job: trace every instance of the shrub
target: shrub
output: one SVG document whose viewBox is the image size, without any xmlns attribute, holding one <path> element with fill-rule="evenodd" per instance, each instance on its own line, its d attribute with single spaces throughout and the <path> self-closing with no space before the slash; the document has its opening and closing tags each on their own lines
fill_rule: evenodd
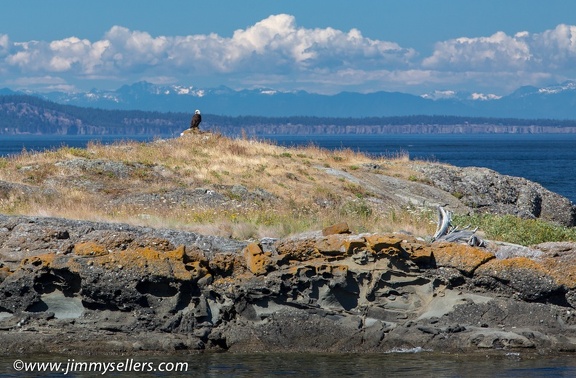
<svg viewBox="0 0 576 378">
<path fill-rule="evenodd" d="M 342 215 L 353 216 L 368 217 L 372 215 L 372 210 L 369 206 L 364 200 L 360 199 L 349 201 L 343 204 L 341 211 Z"/>
<path fill-rule="evenodd" d="M 93 156 L 92 155 L 87 149 L 74 147 L 63 147 L 63 152 L 68 153 L 74 156 L 84 158 L 90 158 Z"/>
<path fill-rule="evenodd" d="M 457 191 L 451 193 L 454 197 L 458 199 L 462 199 L 464 196 L 465 195 L 461 192 Z"/>
<path fill-rule="evenodd" d="M 576 241 L 576 229 L 562 226 L 539 219 L 523 219 L 510 215 L 477 214 L 466 216 L 454 216 L 454 223 L 462 226 L 469 225 L 473 227 L 477 227 L 486 233 L 488 239 L 513 243 L 526 246 L 533 245 L 545 242 L 566 241 Z"/>
</svg>

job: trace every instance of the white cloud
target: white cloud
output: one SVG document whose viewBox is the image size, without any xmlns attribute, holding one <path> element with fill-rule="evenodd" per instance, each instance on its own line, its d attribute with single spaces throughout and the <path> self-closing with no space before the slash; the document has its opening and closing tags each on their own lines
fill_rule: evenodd
<svg viewBox="0 0 576 378">
<path fill-rule="evenodd" d="M 540 34 L 535 34 L 532 38 L 531 43 L 535 52 L 535 60 L 542 66 L 551 69 L 573 69 L 576 64 L 576 26 L 571 25 L 560 24 L 555 29 L 546 31 Z"/>
<path fill-rule="evenodd" d="M 0 34 L 0 57 L 4 56 L 8 54 L 8 49 L 10 44 L 9 40 L 8 35 L 4 34 Z"/>
<path fill-rule="evenodd" d="M 23 86 L 29 88 L 35 88 L 39 87 L 44 88 L 51 90 L 55 90 L 57 89 L 67 91 L 73 90 L 73 87 L 67 84 L 65 80 L 59 77 L 47 75 L 43 76 L 21 76 L 14 79 L 7 80 L 7 84 L 11 86 Z"/>
<path fill-rule="evenodd" d="M 554 29 L 545 31 L 541 33 L 519 32 L 514 35 L 498 32 L 488 37 L 469 38 L 463 37 L 437 43 L 433 54 L 422 61 L 422 68 L 432 71 L 434 76 L 447 79 L 445 83 L 459 86 L 468 85 L 473 90 L 480 88 L 497 88 L 500 92 L 513 90 L 523 85 L 536 85 L 576 78 L 576 26 L 560 24 Z"/>
<path fill-rule="evenodd" d="M 86 60 L 90 61 L 89 56 L 90 58 L 91 43 L 87 40 L 81 40 L 75 37 L 71 37 L 63 40 L 54 41 L 49 44 L 50 49 L 52 53 L 52 56 L 48 64 L 48 70 L 55 72 L 62 72 L 71 70 L 74 64 L 78 64 L 86 61 Z"/>
<path fill-rule="evenodd" d="M 101 41 L 101 47 L 106 47 L 102 52 L 101 57 L 113 63 L 120 68 L 132 68 L 140 66 L 154 66 L 163 63 L 166 49 L 169 43 L 167 37 L 160 37 L 154 38 L 147 33 L 138 31 L 131 31 L 125 27 L 114 26 L 105 36 L 105 40 Z"/>
<path fill-rule="evenodd" d="M 94 42 L 74 37 L 48 42 L 33 41 L 9 45 L 7 36 L 0 39 L 0 51 L 11 50 L 3 63 L 16 72 L 73 75 L 81 77 L 92 77 L 116 75 L 120 77 L 134 77 L 139 73 L 144 77 L 187 77 L 187 81 L 193 81 L 195 75 L 229 74 L 234 76 L 251 75 L 300 75 L 307 76 L 323 74 L 328 75 L 341 70 L 355 70 L 392 69 L 410 65 L 417 54 L 414 50 L 402 48 L 397 43 L 367 39 L 356 29 L 345 32 L 331 28 L 308 29 L 297 26 L 294 17 L 284 14 L 271 16 L 245 29 L 236 30 L 229 39 L 215 34 L 182 36 L 164 36 L 154 37 L 145 32 L 132 30 L 119 26 L 112 27 L 101 40 Z M 283 78 L 290 81 L 295 78 Z"/>
<path fill-rule="evenodd" d="M 489 37 L 469 38 L 460 38 L 437 43 L 434 53 L 429 57 L 423 60 L 423 67 L 430 69 L 446 71 L 474 71 L 507 72 L 513 71 L 528 72 L 555 72 L 560 69 L 568 69 L 575 66 L 576 60 L 576 26 L 560 24 L 555 29 L 533 34 L 526 31 L 520 32 L 510 36 L 502 32 L 498 32 Z"/>
<path fill-rule="evenodd" d="M 488 37 L 470 38 L 464 37 L 438 42 L 431 56 L 421 58 L 416 51 L 393 42 L 366 38 L 358 28 L 345 31 L 329 28 L 306 28 L 298 26 L 294 17 L 286 14 L 273 15 L 227 37 L 214 34 L 203 34 L 183 36 L 153 36 L 144 31 L 134 31 L 121 26 L 114 26 L 98 41 L 70 37 L 61 40 L 12 42 L 6 34 L 0 34 L 0 71 L 5 78 L 0 84 L 7 83 L 10 77 L 58 77 L 64 85 L 86 81 L 85 86 L 94 87 L 98 79 L 114 80 L 119 84 L 154 78 L 158 81 L 196 84 L 200 81 L 249 87 L 261 85 L 285 89 L 303 89 L 315 92 L 394 90 L 421 93 L 439 90 L 465 89 L 479 92 L 512 90 L 521 85 L 540 83 L 544 80 L 562 80 L 576 75 L 576 26 L 564 25 L 536 34 L 524 31 L 511 35 L 499 31 Z"/>
<path fill-rule="evenodd" d="M 524 37 L 511 37 L 502 32 L 498 32 L 489 37 L 471 38 L 460 38 L 437 43 L 433 55 L 423 60 L 423 67 L 431 69 L 465 71 L 488 71 L 517 69 L 526 69 L 530 62 L 531 58 L 531 53 L 530 48 Z"/>
</svg>

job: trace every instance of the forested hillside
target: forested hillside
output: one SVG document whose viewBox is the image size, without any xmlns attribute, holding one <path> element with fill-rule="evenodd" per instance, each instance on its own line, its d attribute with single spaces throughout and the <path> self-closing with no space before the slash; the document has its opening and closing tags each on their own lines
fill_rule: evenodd
<svg viewBox="0 0 576 378">
<path fill-rule="evenodd" d="M 59 104 L 43 100 L 32 96 L 12 95 L 10 96 L 0 96 L 0 133 L 7 134 L 61 134 L 65 135 L 88 134 L 134 135 L 143 134 L 171 134 L 186 127 L 188 115 L 183 113 L 162 113 L 158 112 L 105 110 L 93 108 L 85 108 Z"/>
<path fill-rule="evenodd" d="M 357 133 L 362 134 L 385 133 L 460 133 L 480 132 L 505 133 L 576 132 L 576 120 L 491 118 L 448 116 L 430 116 L 420 115 L 388 117 L 342 118 L 316 117 L 304 116 L 284 117 L 241 116 L 233 117 L 209 114 L 204 114 L 201 128 L 231 135 L 245 133 L 252 135 L 287 134 L 334 134 Z M 183 113 L 131 110 L 107 110 L 63 105 L 26 95 L 0 95 L 0 134 L 47 134 L 70 135 L 176 135 L 189 126 L 191 114 Z"/>
</svg>

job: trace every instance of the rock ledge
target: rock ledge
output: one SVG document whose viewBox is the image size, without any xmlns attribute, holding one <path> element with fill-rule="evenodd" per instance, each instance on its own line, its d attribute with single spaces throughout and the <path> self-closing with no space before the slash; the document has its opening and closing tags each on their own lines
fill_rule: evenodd
<svg viewBox="0 0 576 378">
<path fill-rule="evenodd" d="M 0 333 L 5 341 L 0 347 L 1 353 L 85 351 L 89 353 L 120 351 L 148 353 L 167 350 L 288 351 L 344 351 L 367 352 L 419 347 L 435 351 L 525 350 L 540 353 L 576 351 L 576 243 L 548 243 L 530 249 L 493 244 L 485 249 L 450 243 L 428 243 L 405 234 L 351 234 L 345 225 L 280 240 L 268 239 L 250 243 L 175 231 L 61 219 L 0 216 Z"/>
</svg>

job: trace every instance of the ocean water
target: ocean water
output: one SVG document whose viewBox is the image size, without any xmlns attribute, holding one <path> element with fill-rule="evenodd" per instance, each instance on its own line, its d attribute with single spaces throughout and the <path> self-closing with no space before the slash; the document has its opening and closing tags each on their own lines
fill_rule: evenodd
<svg viewBox="0 0 576 378">
<path fill-rule="evenodd" d="M 576 362 L 573 355 L 534 358 L 520 353 L 508 353 L 504 351 L 499 355 L 484 356 L 480 355 L 455 355 L 408 351 L 404 352 L 359 354 L 279 353 L 240 354 L 222 353 L 184 354 L 148 357 L 120 356 L 92 356 L 86 357 L 70 355 L 64 356 L 8 356 L 0 357 L 0 377 L 27 377 L 40 376 L 59 377 L 108 376 L 179 377 L 183 376 L 194 377 L 326 377 L 334 378 L 347 377 L 462 377 L 493 377 L 512 378 L 551 377 L 576 377 Z M 66 366 L 69 361 L 73 363 L 98 362 L 113 364 L 125 363 L 123 367 L 135 367 L 136 361 L 145 367 L 144 371 L 108 371 L 104 375 L 102 370 L 88 372 L 78 364 Z M 32 366 L 34 362 L 45 362 L 61 363 L 60 368 L 48 368 L 39 373 L 39 365 Z M 170 368 L 171 372 L 148 371 L 161 368 L 162 365 Z M 28 368 L 23 368 L 24 364 L 28 364 Z"/>
<path fill-rule="evenodd" d="M 463 167 L 470 166 L 485 167 L 507 175 L 524 177 L 568 198 L 576 204 L 576 134 L 436 134 L 432 135 L 383 134 L 379 135 L 312 135 L 308 136 L 288 135 L 268 136 L 264 138 L 285 146 L 295 146 L 312 144 L 329 149 L 350 149 L 378 156 L 395 156 L 399 154 L 408 154 L 411 159 L 416 159 L 442 162 Z M 103 144 L 112 143 L 119 140 L 151 141 L 156 137 L 149 136 L 0 136 L 0 156 L 20 153 L 24 149 L 28 151 L 38 151 L 55 148 L 65 145 L 73 147 L 85 147 L 90 140 L 95 140 Z"/>
</svg>

